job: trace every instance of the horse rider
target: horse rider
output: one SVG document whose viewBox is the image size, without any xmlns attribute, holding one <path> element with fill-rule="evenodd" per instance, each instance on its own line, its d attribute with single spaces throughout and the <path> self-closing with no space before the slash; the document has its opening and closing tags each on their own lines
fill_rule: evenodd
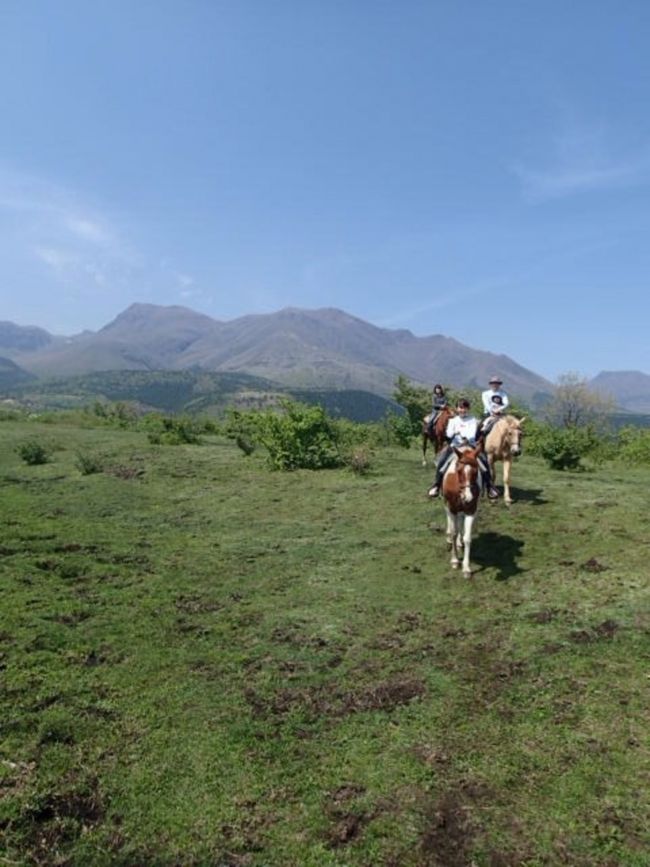
<svg viewBox="0 0 650 867">
<path fill-rule="evenodd" d="M 435 384 L 433 389 L 432 398 L 432 408 L 429 421 L 427 427 L 427 432 L 429 436 L 433 436 L 435 425 L 440 413 L 448 404 L 444 389 L 441 384 Z"/>
<path fill-rule="evenodd" d="M 503 383 L 501 379 L 495 375 L 489 381 L 489 388 L 482 392 L 481 398 L 485 417 L 489 416 L 492 411 L 492 405 L 494 397 L 498 395 L 501 400 L 502 413 L 509 405 L 509 399 L 506 393 L 501 387 Z"/>
<path fill-rule="evenodd" d="M 492 398 L 490 404 L 490 410 L 489 415 L 482 420 L 480 427 L 481 433 L 483 437 L 486 437 L 494 425 L 503 415 L 504 409 L 503 400 L 500 394 L 496 393 Z"/>
<path fill-rule="evenodd" d="M 440 453 L 437 459 L 434 484 L 427 493 L 430 498 L 438 497 L 444 474 L 453 456 L 453 448 L 468 445 L 472 447 L 476 446 L 483 438 L 479 420 L 470 413 L 470 402 L 462 397 L 457 403 L 456 409 L 457 415 L 449 420 L 445 434 L 448 444 Z M 489 465 L 485 453 L 481 452 L 478 457 L 478 462 L 484 487 L 490 500 L 500 497 L 499 491 L 493 486 Z"/>
</svg>

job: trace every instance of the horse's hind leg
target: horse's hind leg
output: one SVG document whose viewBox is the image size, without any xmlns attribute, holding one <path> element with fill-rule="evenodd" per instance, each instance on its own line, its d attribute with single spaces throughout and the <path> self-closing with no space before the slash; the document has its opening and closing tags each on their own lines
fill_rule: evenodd
<svg viewBox="0 0 650 867">
<path fill-rule="evenodd" d="M 427 434 L 423 434 L 422 441 L 422 466 L 425 467 L 427 466 L 426 456 L 428 439 L 426 435 Z"/>
</svg>

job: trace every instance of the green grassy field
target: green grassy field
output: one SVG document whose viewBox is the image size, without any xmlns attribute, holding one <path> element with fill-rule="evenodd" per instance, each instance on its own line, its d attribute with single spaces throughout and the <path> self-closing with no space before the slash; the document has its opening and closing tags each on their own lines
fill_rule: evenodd
<svg viewBox="0 0 650 867">
<path fill-rule="evenodd" d="M 650 470 L 615 464 L 579 474 L 553 473 L 526 455 L 514 468 L 514 507 L 482 505 L 473 552 L 474 577 L 467 581 L 449 569 L 442 506 L 424 497 L 432 472 L 421 468 L 416 450 L 379 452 L 374 473 L 362 478 L 345 471 L 271 473 L 257 454 L 246 459 L 230 441 L 206 438 L 201 446 L 154 447 L 142 433 L 4 421 L 0 426 L 2 621 L 0 625 L 1 730 L 0 767 L 0 864 L 247 865 L 442 865 L 649 865 L 648 752 L 650 666 L 647 509 Z M 26 466 L 14 447 L 34 435 L 56 447 L 49 464 Z M 75 465 L 77 448 L 102 457 L 104 472 L 83 476 Z"/>
</svg>

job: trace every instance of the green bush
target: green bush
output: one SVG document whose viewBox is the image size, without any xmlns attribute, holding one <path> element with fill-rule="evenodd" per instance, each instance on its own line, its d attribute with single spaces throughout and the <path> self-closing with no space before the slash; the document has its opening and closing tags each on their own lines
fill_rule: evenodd
<svg viewBox="0 0 650 867">
<path fill-rule="evenodd" d="M 236 441 L 238 437 L 242 437 L 253 445 L 259 441 L 260 421 L 262 417 L 262 413 L 250 410 L 246 411 L 239 410 L 232 408 L 228 408 L 226 412 L 224 421 L 222 427 L 222 431 L 225 436 Z"/>
<path fill-rule="evenodd" d="M 101 472 L 103 471 L 104 467 L 103 461 L 97 456 L 87 452 L 77 451 L 75 464 L 78 470 L 84 475 L 88 475 Z"/>
<path fill-rule="evenodd" d="M 171 417 L 163 416 L 157 413 L 150 413 L 142 419 L 139 425 L 140 429 L 146 431 L 149 442 L 153 444 L 173 445 L 196 444 L 200 442 L 198 430 L 199 426 L 194 420 L 188 417 Z"/>
<path fill-rule="evenodd" d="M 537 449 L 539 455 L 545 459 L 551 469 L 560 470 L 579 470 L 582 466 L 581 460 L 587 456 L 597 456 L 600 445 L 598 437 L 590 427 L 559 428 L 548 426 L 538 437 Z"/>
<path fill-rule="evenodd" d="M 29 465 L 38 465 L 48 463 L 51 450 L 47 447 L 35 440 L 29 440 L 17 446 L 16 451 L 20 458 Z"/>
<path fill-rule="evenodd" d="M 356 447 L 361 446 L 370 446 L 376 444 L 378 440 L 378 434 L 377 425 L 372 423 L 366 423 L 354 422 L 348 419 L 340 418 L 332 422 L 338 433 L 338 438 L 339 446 L 342 451 L 350 451 Z"/>
<path fill-rule="evenodd" d="M 394 444 L 406 449 L 410 448 L 413 438 L 413 423 L 408 415 L 398 415 L 390 411 L 386 417 L 386 424 L 389 436 L 390 444 Z"/>
<path fill-rule="evenodd" d="M 259 415 L 259 440 L 268 452 L 268 459 L 272 468 L 281 470 L 306 469 L 320 469 L 341 466 L 344 462 L 340 449 L 340 433 L 336 423 L 331 420 L 321 406 L 311 406 L 286 400 L 282 404 L 282 413 L 268 412 Z"/>
<path fill-rule="evenodd" d="M 650 464 L 650 430 L 628 426 L 623 428 L 619 432 L 619 447 L 617 452 L 617 456 L 624 460 L 636 462 L 644 464 Z"/>
<path fill-rule="evenodd" d="M 137 405 L 133 402 L 125 401 L 110 402 L 106 401 L 96 400 L 92 407 L 92 412 L 96 418 L 101 419 L 106 425 L 123 428 L 133 427 L 137 423 L 139 414 Z"/>
</svg>

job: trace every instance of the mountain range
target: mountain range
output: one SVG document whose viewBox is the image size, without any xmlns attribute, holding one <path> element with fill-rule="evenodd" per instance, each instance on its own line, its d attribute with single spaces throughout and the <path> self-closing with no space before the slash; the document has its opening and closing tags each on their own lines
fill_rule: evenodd
<svg viewBox="0 0 650 867">
<path fill-rule="evenodd" d="M 417 337 L 407 330 L 381 328 L 336 308 L 309 310 L 289 307 L 274 313 L 249 315 L 228 321 L 217 320 L 185 307 L 134 303 L 97 332 L 88 331 L 69 337 L 54 336 L 41 328 L 0 321 L 0 354 L 4 361 L 3 371 L 12 363 L 15 376 L 45 378 L 73 376 L 101 371 L 197 371 L 250 374 L 290 388 L 362 390 L 385 397 L 393 393 L 396 377 L 401 374 L 430 387 L 435 380 L 456 387 L 484 388 L 491 375 L 499 374 L 508 392 L 534 406 L 544 403 L 553 391 L 552 383 L 503 354 L 473 349 L 448 336 L 436 335 Z M 602 372 L 594 381 L 595 388 L 617 396 L 620 407 L 639 412 L 650 411 L 650 376 L 640 373 Z"/>
<path fill-rule="evenodd" d="M 380 328 L 337 309 L 304 310 L 290 307 L 271 314 L 250 315 L 223 322 L 183 307 L 133 304 L 100 330 L 67 337 L 56 337 L 41 329 L 0 322 L 0 354 L 37 377 L 67 376 L 107 370 L 197 370 L 231 372 L 243 372 L 294 387 L 359 389 L 385 396 L 392 394 L 396 377 L 401 373 L 416 381 L 430 385 L 434 379 L 453 386 L 483 387 L 491 375 L 499 373 L 511 392 L 529 401 L 541 400 L 553 390 L 550 382 L 505 356 L 468 347 L 452 338 L 440 335 L 417 337 L 409 331 Z"/>
</svg>

